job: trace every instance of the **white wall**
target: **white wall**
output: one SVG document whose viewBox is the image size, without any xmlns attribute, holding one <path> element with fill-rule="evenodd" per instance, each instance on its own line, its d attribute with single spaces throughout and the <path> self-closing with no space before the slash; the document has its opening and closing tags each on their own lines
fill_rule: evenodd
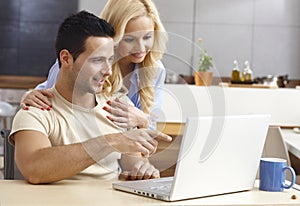
<svg viewBox="0 0 300 206">
<path fill-rule="evenodd" d="M 179 74 L 192 74 L 192 67 L 196 68 L 198 60 L 199 52 L 197 41 L 198 37 L 203 37 L 203 42 L 200 46 L 207 50 L 209 54 L 213 56 L 215 64 L 214 76 L 230 76 L 232 67 L 232 63 L 235 58 L 238 61 L 242 70 L 244 60 L 249 60 L 255 76 L 275 75 L 288 74 L 291 79 L 300 78 L 300 0 L 152 0 L 156 3 L 163 22 L 169 34 L 170 40 L 168 44 L 168 51 L 164 58 L 165 67 Z M 98 15 L 107 0 L 79 0 L 79 9 L 86 9 Z"/>
<path fill-rule="evenodd" d="M 105 0 L 78 0 L 78 5 L 79 3 L 78 8 L 80 10 L 86 10 L 95 14 L 95 15 L 99 15 L 102 9 L 107 1 Z"/>
<path fill-rule="evenodd" d="M 300 123 L 300 112 L 299 108 L 300 102 L 300 90 L 283 88 L 273 89 L 251 88 L 236 88 L 216 86 L 205 87 L 192 85 L 177 84 L 167 84 L 163 89 L 163 102 L 162 109 L 157 113 L 159 117 L 158 122 L 185 122 L 188 116 L 212 116 L 235 115 L 258 114 L 271 114 L 271 119 L 270 124 L 278 126 L 299 127 Z"/>
<path fill-rule="evenodd" d="M 237 58 L 242 68 L 244 60 L 249 60 L 253 69 L 255 76 L 288 74 L 290 78 L 300 78 L 300 1 L 298 0 L 183 0 L 154 0 L 160 12 L 161 16 L 168 31 L 181 35 L 187 39 L 172 37 L 169 46 L 169 53 L 174 54 L 182 59 L 181 63 L 167 56 L 165 60 L 166 65 L 179 73 L 189 74 L 192 70 L 182 61 L 187 61 L 196 68 L 199 54 L 199 49 L 193 49 L 194 45 L 199 37 L 203 38 L 202 48 L 206 49 L 214 58 L 216 70 L 214 73 L 223 76 L 230 76 L 233 60 Z"/>
</svg>

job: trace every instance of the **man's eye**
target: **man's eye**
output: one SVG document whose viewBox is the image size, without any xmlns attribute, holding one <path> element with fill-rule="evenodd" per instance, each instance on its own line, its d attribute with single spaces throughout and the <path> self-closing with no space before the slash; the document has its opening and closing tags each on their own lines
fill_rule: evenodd
<svg viewBox="0 0 300 206">
<path fill-rule="evenodd" d="M 104 61 L 101 59 L 93 59 L 92 62 L 95 63 L 102 63 Z"/>
</svg>

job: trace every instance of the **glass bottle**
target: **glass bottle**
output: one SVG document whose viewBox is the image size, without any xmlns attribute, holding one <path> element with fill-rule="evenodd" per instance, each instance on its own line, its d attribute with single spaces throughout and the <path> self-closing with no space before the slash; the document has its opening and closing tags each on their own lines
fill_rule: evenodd
<svg viewBox="0 0 300 206">
<path fill-rule="evenodd" d="M 244 69 L 242 73 L 242 79 L 240 79 L 244 82 L 252 82 L 253 80 L 253 73 L 251 69 L 250 68 L 249 62 L 247 61 L 245 61 L 244 65 Z"/>
<path fill-rule="evenodd" d="M 239 69 L 237 60 L 234 60 L 233 65 L 232 73 L 231 78 L 231 80 L 235 82 L 236 81 L 240 81 L 240 71 Z"/>
</svg>

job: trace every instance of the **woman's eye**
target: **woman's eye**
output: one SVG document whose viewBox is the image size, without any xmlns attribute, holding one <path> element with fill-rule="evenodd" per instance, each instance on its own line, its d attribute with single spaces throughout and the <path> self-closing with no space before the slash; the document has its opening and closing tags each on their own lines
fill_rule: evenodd
<svg viewBox="0 0 300 206">
<path fill-rule="evenodd" d="M 123 40 L 128 43 L 133 42 L 135 40 L 132 38 L 124 38 Z"/>
<path fill-rule="evenodd" d="M 109 63 L 112 64 L 113 64 L 115 58 L 114 57 L 110 57 L 109 59 Z"/>
<path fill-rule="evenodd" d="M 142 38 L 145 40 L 147 40 L 152 38 L 152 35 L 147 35 Z"/>
</svg>

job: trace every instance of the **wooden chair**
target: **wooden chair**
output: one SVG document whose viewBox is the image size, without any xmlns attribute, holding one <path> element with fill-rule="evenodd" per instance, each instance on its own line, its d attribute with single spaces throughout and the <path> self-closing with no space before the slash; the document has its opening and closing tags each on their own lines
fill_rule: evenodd
<svg viewBox="0 0 300 206">
<path fill-rule="evenodd" d="M 11 130 L 9 129 L 2 129 L 0 133 L 2 137 L 3 139 L 4 137 L 4 179 L 24 179 L 20 172 L 15 164 L 14 157 L 14 147 L 8 142 L 8 138 Z"/>
<path fill-rule="evenodd" d="M 268 131 L 264 147 L 262 155 L 262 157 L 272 157 L 279 158 L 287 160 L 287 166 L 291 166 L 291 163 L 287 147 L 282 136 L 280 127 L 276 126 L 270 126 L 268 130 Z M 287 172 L 286 175 L 288 180 L 291 180 L 291 176 L 289 172 Z M 259 174 L 259 170 L 258 173 L 257 178 Z M 298 179 L 299 177 L 295 178 Z"/>
</svg>

